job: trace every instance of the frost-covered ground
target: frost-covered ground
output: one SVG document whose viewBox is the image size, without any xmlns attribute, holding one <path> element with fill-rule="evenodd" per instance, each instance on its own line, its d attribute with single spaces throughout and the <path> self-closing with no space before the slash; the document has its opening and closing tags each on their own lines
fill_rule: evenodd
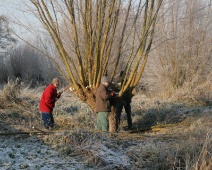
<svg viewBox="0 0 212 170">
<path fill-rule="evenodd" d="M 110 143 L 110 139 L 96 140 L 96 143 L 92 143 L 89 141 L 79 146 L 73 146 L 75 151 L 75 152 L 79 153 L 74 156 L 71 153 L 70 156 L 61 154 L 58 150 L 53 147 L 44 142 L 46 137 L 42 137 L 44 139 L 40 139 L 35 136 L 23 135 L 18 135 L 14 136 L 5 136 L 0 138 L 0 170 L 15 170 L 20 169 L 37 170 L 52 170 L 56 169 L 61 170 L 71 170 L 94 169 L 130 169 L 131 163 L 126 151 L 121 145 L 120 148 Z M 61 140 L 61 136 L 56 135 L 56 136 L 47 137 L 50 139 L 58 137 L 58 139 L 55 139 L 56 143 Z M 96 166 L 91 166 L 91 162 L 95 162 Z M 72 147 L 70 141 L 67 147 Z M 75 156 L 77 159 L 76 161 Z"/>
<path fill-rule="evenodd" d="M 211 154 L 211 131 L 212 109 L 210 106 L 202 107 L 188 107 L 180 103 L 163 103 L 156 101 L 150 101 L 139 95 L 134 97 L 132 103 L 132 116 L 134 128 L 134 133 L 129 133 L 125 131 L 127 123 L 125 113 L 122 114 L 121 125 L 121 131 L 115 134 L 105 133 L 99 133 L 94 130 L 96 122 L 95 115 L 83 103 L 69 95 L 63 96 L 57 103 L 54 113 L 57 127 L 53 130 L 53 133 L 40 135 L 33 134 L 32 136 L 26 134 L 18 135 L 14 132 L 30 132 L 36 129 L 31 129 L 32 124 L 40 128 L 40 115 L 37 108 L 38 108 L 40 93 L 27 93 L 20 98 L 20 103 L 11 102 L 5 103 L 4 99 L 0 99 L 0 133 L 15 133 L 12 135 L 0 135 L 0 170 L 18 170 L 16 169 L 39 170 L 97 170 L 131 170 L 172 169 L 182 169 L 186 167 L 192 167 L 198 160 L 201 155 L 202 145 L 207 151 L 208 155 L 205 160 L 205 162 L 209 161 Z M 156 126 L 160 127 L 154 131 L 142 132 L 138 130 L 150 126 Z M 188 161 L 188 155 L 193 157 Z"/>
<path fill-rule="evenodd" d="M 60 156 L 56 151 L 46 144 L 41 140 L 35 136 L 27 136 L 19 135 L 21 136 L 3 137 L 1 135 L 0 142 L 0 170 L 15 170 L 20 169 L 41 170 L 45 170 L 64 169 L 64 170 L 68 169 L 72 170 L 73 169 L 83 169 L 83 165 L 78 162 L 75 161 L 74 158 Z"/>
</svg>

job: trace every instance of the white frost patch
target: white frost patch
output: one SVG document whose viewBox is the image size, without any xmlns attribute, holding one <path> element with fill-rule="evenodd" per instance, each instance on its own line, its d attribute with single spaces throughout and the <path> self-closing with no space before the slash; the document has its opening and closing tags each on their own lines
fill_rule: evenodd
<svg viewBox="0 0 212 170">
<path fill-rule="evenodd" d="M 41 170 L 58 169 L 68 169 L 72 170 L 79 169 L 83 169 L 83 165 L 79 164 L 81 163 L 76 163 L 74 159 L 72 158 L 63 158 L 55 151 L 49 146 L 47 145 L 37 138 L 32 136 L 32 137 L 23 138 L 15 136 L 17 137 L 12 137 L 0 137 L 0 170 L 17 169 L 37 169 Z"/>
<path fill-rule="evenodd" d="M 100 149 L 99 155 L 103 158 L 104 158 L 105 162 L 110 163 L 108 164 L 113 164 L 126 166 L 130 165 L 130 161 L 128 157 L 124 154 L 127 154 L 122 152 L 124 151 L 116 150 L 115 152 L 106 147 L 107 146 L 102 145 Z"/>
<path fill-rule="evenodd" d="M 112 150 L 104 145 L 104 144 L 100 143 L 102 144 L 97 144 L 90 146 L 89 145 L 89 150 L 95 151 L 102 160 L 104 160 L 104 161 L 107 165 L 111 165 L 122 166 L 126 167 L 130 165 L 130 160 L 126 154 L 126 153 L 127 152 L 122 149 L 116 149 Z"/>
</svg>

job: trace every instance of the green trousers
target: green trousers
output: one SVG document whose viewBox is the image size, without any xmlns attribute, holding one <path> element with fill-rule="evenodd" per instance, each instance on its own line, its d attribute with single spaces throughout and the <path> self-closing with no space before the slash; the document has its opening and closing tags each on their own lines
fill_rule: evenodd
<svg viewBox="0 0 212 170">
<path fill-rule="evenodd" d="M 98 112 L 97 115 L 97 130 L 106 131 L 110 130 L 109 129 L 109 127 L 108 118 L 109 112 Z"/>
</svg>

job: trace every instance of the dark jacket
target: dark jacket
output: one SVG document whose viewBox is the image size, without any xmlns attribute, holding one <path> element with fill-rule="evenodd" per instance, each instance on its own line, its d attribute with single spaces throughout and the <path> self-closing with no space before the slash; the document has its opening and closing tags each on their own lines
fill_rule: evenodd
<svg viewBox="0 0 212 170">
<path fill-rule="evenodd" d="M 101 83 L 98 89 L 97 88 L 96 97 L 96 112 L 109 112 L 111 111 L 111 107 L 109 99 L 110 99 L 110 97 L 109 90 L 102 84 Z"/>
<path fill-rule="evenodd" d="M 40 111 L 43 112 L 51 113 L 52 112 L 54 107 L 55 107 L 55 103 L 57 98 L 57 91 L 56 87 L 52 84 L 50 84 L 50 85 L 46 87 L 42 95 L 40 102 Z"/>
<path fill-rule="evenodd" d="M 122 98 L 126 101 L 124 102 L 127 102 L 131 103 L 131 98 L 135 95 L 131 92 L 135 90 L 129 90 L 125 91 L 125 92 L 122 97 L 124 97 Z M 121 85 L 122 85 L 124 81 L 124 77 L 123 76 L 121 77 L 120 75 L 119 77 L 115 79 L 115 81 L 117 84 L 119 91 L 121 87 Z M 127 83 L 127 80 L 126 81 Z"/>
</svg>

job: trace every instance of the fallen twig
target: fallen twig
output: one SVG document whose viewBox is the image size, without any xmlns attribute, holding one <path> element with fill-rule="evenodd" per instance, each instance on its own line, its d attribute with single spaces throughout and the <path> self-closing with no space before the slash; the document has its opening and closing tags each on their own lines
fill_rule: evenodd
<svg viewBox="0 0 212 170">
<path fill-rule="evenodd" d="M 54 133 L 52 132 L 44 132 L 38 131 L 40 132 L 12 132 L 0 133 L 0 136 L 4 136 L 15 135 L 31 135 L 29 136 L 34 135 L 48 135 L 50 133 Z"/>
</svg>

